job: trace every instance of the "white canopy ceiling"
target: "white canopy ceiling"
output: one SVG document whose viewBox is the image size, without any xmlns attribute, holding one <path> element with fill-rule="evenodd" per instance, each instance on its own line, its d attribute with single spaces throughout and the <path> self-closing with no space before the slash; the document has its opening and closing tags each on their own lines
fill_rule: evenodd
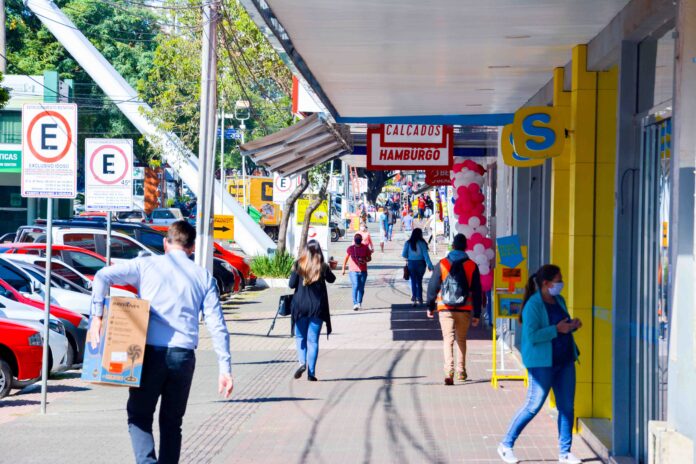
<svg viewBox="0 0 696 464">
<path fill-rule="evenodd" d="M 298 53 L 291 60 L 308 69 L 316 80 L 312 85 L 319 94 L 323 93 L 339 117 L 346 118 L 429 115 L 512 113 L 550 79 L 553 68 L 565 65 L 570 59 L 572 46 L 590 41 L 625 6 L 627 0 L 304 0 L 265 0 L 268 6 Z"/>
</svg>

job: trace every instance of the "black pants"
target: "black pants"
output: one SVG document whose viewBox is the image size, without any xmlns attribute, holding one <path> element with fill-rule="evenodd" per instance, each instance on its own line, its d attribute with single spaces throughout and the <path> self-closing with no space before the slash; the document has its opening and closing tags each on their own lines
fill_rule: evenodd
<svg viewBox="0 0 696 464">
<path fill-rule="evenodd" d="M 181 449 L 181 427 L 186 408 L 195 366 L 195 355 L 192 349 L 158 347 L 146 345 L 140 388 L 130 388 L 127 406 L 128 420 L 128 427 L 137 464 L 178 463 Z M 160 441 L 159 460 L 157 460 L 152 432 L 153 417 L 160 395 L 161 401 L 159 417 Z"/>
</svg>

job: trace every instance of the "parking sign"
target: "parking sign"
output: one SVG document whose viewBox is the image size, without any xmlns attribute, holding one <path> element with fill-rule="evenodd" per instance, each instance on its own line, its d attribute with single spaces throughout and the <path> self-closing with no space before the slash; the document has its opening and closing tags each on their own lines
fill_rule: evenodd
<svg viewBox="0 0 696 464">
<path fill-rule="evenodd" d="M 75 198 L 77 193 L 77 106 L 73 104 L 24 104 L 22 114 L 22 155 L 21 188 L 22 196 L 27 197 L 54 198 Z"/>
<path fill-rule="evenodd" d="M 133 153 L 132 140 L 126 139 L 86 139 L 85 144 L 85 210 L 90 211 L 129 211 L 133 209 Z"/>
</svg>

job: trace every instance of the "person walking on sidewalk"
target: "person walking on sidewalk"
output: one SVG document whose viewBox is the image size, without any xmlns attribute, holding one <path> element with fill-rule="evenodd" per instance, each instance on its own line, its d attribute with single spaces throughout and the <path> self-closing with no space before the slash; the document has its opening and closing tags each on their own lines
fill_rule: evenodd
<svg viewBox="0 0 696 464">
<path fill-rule="evenodd" d="M 366 223 L 362 223 L 360 227 L 360 231 L 356 233 L 361 234 L 362 240 L 362 244 L 369 249 L 370 253 L 374 253 L 374 245 L 370 233 L 369 235 L 368 227 Z"/>
<path fill-rule="evenodd" d="M 367 264 L 371 259 L 371 253 L 368 247 L 362 244 L 362 236 L 357 232 L 354 237 L 354 244 L 348 247 L 346 256 L 343 263 L 342 274 L 345 275 L 346 271 L 346 264 L 349 264 L 349 275 L 352 287 L 353 309 L 355 311 L 361 309 L 367 275 Z"/>
<path fill-rule="evenodd" d="M 551 389 L 553 390 L 558 410 L 559 451 L 559 462 L 569 464 L 578 464 L 583 462 L 570 452 L 572 443 L 572 431 L 574 419 L 574 400 L 576 384 L 575 362 L 578 358 L 578 352 L 572 333 L 582 327 L 580 319 L 571 319 L 564 299 L 560 294 L 563 288 L 562 274 L 558 266 L 546 264 L 530 277 L 525 290 L 523 310 L 520 317 L 522 325 L 521 350 L 523 363 L 528 370 L 529 382 L 525 403 L 513 418 L 504 439 L 499 445 L 497 450 L 502 460 L 511 464 L 519 462 L 512 451 L 515 442 L 523 430 L 541 409 Z"/>
<path fill-rule="evenodd" d="M 194 263 L 189 257 L 194 250 L 196 231 L 186 220 L 179 220 L 170 225 L 164 243 L 165 254 L 125 261 L 102 269 L 95 274 L 92 291 L 91 312 L 92 318 L 89 339 L 95 349 L 99 344 L 102 322 L 104 300 L 111 285 L 130 285 L 136 287 L 141 298 L 150 301 L 150 314 L 140 388 L 129 388 L 127 407 L 128 427 L 136 462 L 140 464 L 175 463 L 179 461 L 182 439 L 181 428 L 190 390 L 196 361 L 194 351 L 199 341 L 199 318 L 202 311 L 217 354 L 219 374 L 218 385 L 220 393 L 227 398 L 232 393 L 231 361 L 228 332 L 221 307 L 216 282 L 209 272 Z M 161 400 L 159 418 L 160 441 L 159 458 L 156 454 L 152 430 L 153 416 L 160 396 Z"/>
<path fill-rule="evenodd" d="M 402 257 L 407 260 L 407 265 L 410 278 L 412 296 L 411 300 L 414 307 L 423 304 L 423 290 L 422 283 L 426 268 L 433 271 L 433 265 L 429 256 L 427 243 L 423 238 L 422 228 L 415 228 L 404 245 L 402 253 Z"/>
<path fill-rule="evenodd" d="M 388 220 L 387 237 L 390 242 L 391 240 L 392 242 L 394 225 L 395 225 L 397 221 L 397 217 L 396 211 L 398 212 L 398 206 L 395 202 L 394 205 L 396 206 L 397 210 L 391 209 L 387 210 L 388 216 Z"/>
<path fill-rule="evenodd" d="M 336 278 L 326 263 L 319 243 L 315 240 L 310 240 L 300 254 L 298 259 L 294 265 L 289 280 L 289 287 L 295 290 L 291 305 L 291 331 L 295 335 L 298 359 L 300 364 L 294 375 L 294 379 L 299 379 L 306 369 L 308 372 L 308 381 L 317 381 L 316 374 L 316 366 L 318 355 L 320 330 L 325 322 L 327 330 L 327 338 L 332 331 L 326 282 L 333 283 Z"/>
<path fill-rule="evenodd" d="M 402 219 L 402 223 L 401 228 L 408 236 L 412 231 L 414 218 L 411 214 L 410 210 L 407 210 L 405 215 Z"/>
<path fill-rule="evenodd" d="M 459 381 L 467 380 L 466 361 L 466 339 L 470 325 L 478 326 L 480 317 L 482 301 L 482 291 L 479 271 L 475 262 L 469 259 L 466 252 L 467 240 L 463 234 L 458 234 L 453 238 L 452 251 L 436 265 L 429 282 L 427 295 L 428 309 L 427 316 L 432 319 L 437 308 L 443 337 L 445 385 L 454 385 L 454 355 L 453 350 L 455 339 L 457 347 L 457 377 Z"/>
<path fill-rule="evenodd" d="M 386 206 L 380 214 L 379 220 L 380 228 L 380 247 L 383 254 L 384 251 L 385 244 L 388 239 L 389 221 L 388 210 Z"/>
</svg>

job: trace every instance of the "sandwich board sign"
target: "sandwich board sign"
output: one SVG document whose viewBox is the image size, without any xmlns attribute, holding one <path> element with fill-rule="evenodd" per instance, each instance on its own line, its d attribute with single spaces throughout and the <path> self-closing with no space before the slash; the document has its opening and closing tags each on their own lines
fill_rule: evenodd
<svg viewBox="0 0 696 464">
<path fill-rule="evenodd" d="M 21 192 L 23 197 L 46 198 L 75 198 L 77 194 L 77 104 L 24 104 L 22 112 L 22 147 Z"/>
<path fill-rule="evenodd" d="M 85 210 L 90 211 L 129 211 L 133 209 L 133 144 L 131 139 L 86 139 L 85 144 Z"/>
</svg>

